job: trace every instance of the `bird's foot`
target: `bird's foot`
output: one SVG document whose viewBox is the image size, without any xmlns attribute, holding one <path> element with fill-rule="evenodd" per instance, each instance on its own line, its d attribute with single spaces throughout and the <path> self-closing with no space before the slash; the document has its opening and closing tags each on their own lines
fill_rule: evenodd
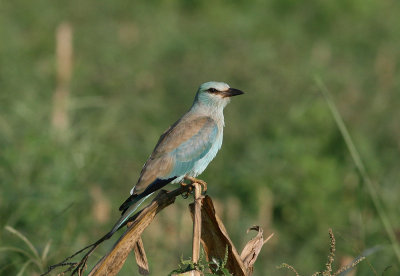
<svg viewBox="0 0 400 276">
<path fill-rule="evenodd" d="M 190 183 L 191 181 L 191 184 L 197 183 L 201 185 L 202 187 L 203 192 L 206 192 L 207 190 L 207 183 L 205 181 L 189 176 L 185 176 L 184 179 L 189 181 Z"/>
<path fill-rule="evenodd" d="M 193 191 L 193 186 L 190 185 L 185 183 L 185 182 L 182 181 L 180 184 L 183 188 L 184 187 L 188 186 L 188 191 L 184 193 L 182 193 L 182 197 L 185 199 L 189 197 L 189 196 Z"/>
</svg>

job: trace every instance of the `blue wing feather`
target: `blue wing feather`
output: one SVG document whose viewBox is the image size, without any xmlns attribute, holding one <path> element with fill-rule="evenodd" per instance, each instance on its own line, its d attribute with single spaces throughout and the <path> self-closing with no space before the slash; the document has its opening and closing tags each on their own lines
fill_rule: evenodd
<svg viewBox="0 0 400 276">
<path fill-rule="evenodd" d="M 197 132 L 194 136 L 183 143 L 170 153 L 173 157 L 175 161 L 174 167 L 168 177 L 177 176 L 181 176 L 186 174 L 192 170 L 196 162 L 205 156 L 210 150 L 213 144 L 216 140 L 218 133 L 218 129 L 217 124 L 214 123 L 205 125 L 198 133 Z"/>
</svg>

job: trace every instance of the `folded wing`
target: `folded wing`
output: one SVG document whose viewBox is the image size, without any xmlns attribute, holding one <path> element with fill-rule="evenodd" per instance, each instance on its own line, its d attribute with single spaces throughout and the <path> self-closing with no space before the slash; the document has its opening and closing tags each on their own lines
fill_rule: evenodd
<svg viewBox="0 0 400 276">
<path fill-rule="evenodd" d="M 177 177 L 184 175 L 191 171 L 196 162 L 205 156 L 211 148 L 218 134 L 218 127 L 214 120 L 207 116 L 198 117 L 194 118 L 189 116 L 185 116 L 178 121 L 165 132 L 160 138 L 152 154 L 144 166 L 137 184 L 131 192 L 134 195 L 138 195 L 147 191 L 154 191 L 156 187 L 150 187 L 161 181 L 166 186 L 164 179 L 171 181 Z"/>
</svg>

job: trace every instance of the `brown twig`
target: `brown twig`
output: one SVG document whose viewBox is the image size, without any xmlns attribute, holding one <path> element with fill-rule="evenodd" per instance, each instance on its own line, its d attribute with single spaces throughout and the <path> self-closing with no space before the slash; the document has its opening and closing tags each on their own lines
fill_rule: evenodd
<svg viewBox="0 0 400 276">
<path fill-rule="evenodd" d="M 116 275 L 122 267 L 130 251 L 134 248 L 135 244 L 145 229 L 153 220 L 156 214 L 175 201 L 175 197 L 187 191 L 191 188 L 191 184 L 190 185 L 182 186 L 174 191 L 168 192 L 164 190 L 160 191 L 156 197 L 137 217 L 129 228 L 115 244 L 111 250 L 98 262 L 89 274 L 91 276 L 107 275 L 108 276 Z"/>
<path fill-rule="evenodd" d="M 211 198 L 207 196 L 201 196 L 201 189 L 199 184 L 195 182 L 188 185 L 182 186 L 177 189 L 170 192 L 164 190 L 160 191 L 153 201 L 142 210 L 136 214 L 125 224 L 120 227 L 128 224 L 128 229 L 119 239 L 114 245 L 112 249 L 99 261 L 90 272 L 88 276 L 112 276 L 117 274 L 122 267 L 127 258 L 128 254 L 134 249 L 139 268 L 143 273 L 148 273 L 148 267 L 143 245 L 141 242 L 141 235 L 155 217 L 157 213 L 175 201 L 176 196 L 181 195 L 190 191 L 195 187 L 194 203 L 190 203 L 190 211 L 194 220 L 193 245 L 193 263 L 199 262 L 200 242 L 202 243 L 208 260 L 212 258 L 223 259 L 227 269 L 234 275 L 248 276 L 252 274 L 253 265 L 260 251 L 262 246 L 271 236 L 264 241 L 262 233 L 262 229 L 257 226 L 250 228 L 259 232 L 257 236 L 250 241 L 242 252 L 243 258 L 239 255 L 228 234 L 222 222 L 216 214 Z M 43 275 L 47 274 L 56 267 L 69 266 L 62 274 L 69 272 L 80 276 L 86 268 L 87 261 L 89 257 L 98 246 L 104 241 L 110 238 L 112 235 L 108 233 L 98 241 L 80 250 L 60 263 L 50 267 L 49 271 Z M 68 262 L 75 256 L 86 250 L 88 251 L 79 262 Z M 200 271 L 192 271 L 192 275 L 200 275 Z"/>
<path fill-rule="evenodd" d="M 131 226 L 127 230 L 116 243 L 113 248 L 106 256 L 102 258 L 92 270 L 89 275 L 115 275 L 120 269 L 125 261 L 128 254 L 133 248 L 143 231 L 152 221 L 157 213 L 174 202 L 176 197 L 188 191 L 193 188 L 191 184 L 187 184 L 169 192 L 164 190 L 160 191 L 150 204 L 130 218 L 127 223 L 123 224 L 121 227 L 125 226 L 128 222 L 132 222 Z M 46 275 L 56 268 L 68 266 L 68 268 L 61 274 L 71 272 L 71 275 L 78 274 L 80 276 L 86 267 L 86 264 L 89 257 L 100 244 L 112 236 L 108 232 L 106 235 L 94 243 L 89 245 L 63 260 L 63 261 L 57 264 L 50 266 L 48 271 L 41 276 Z M 68 262 L 74 257 L 89 249 L 79 262 Z M 118 256 L 117 261 L 115 261 L 115 256 Z M 108 274 L 104 271 L 109 271 Z"/>
<path fill-rule="evenodd" d="M 201 199 L 201 189 L 200 184 L 196 183 L 194 183 L 194 209 L 193 230 L 193 234 L 192 255 L 192 260 L 194 263 L 198 263 L 200 254 L 200 250 L 201 230 L 201 225 L 202 221 L 201 216 L 201 204 L 202 206 Z"/>
</svg>

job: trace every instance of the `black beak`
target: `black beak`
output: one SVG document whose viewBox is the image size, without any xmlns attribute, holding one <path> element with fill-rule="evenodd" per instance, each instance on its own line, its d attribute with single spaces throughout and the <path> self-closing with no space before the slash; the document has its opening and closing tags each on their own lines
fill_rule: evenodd
<svg viewBox="0 0 400 276">
<path fill-rule="evenodd" d="M 239 95 L 244 94 L 244 92 L 238 89 L 233 88 L 229 88 L 228 90 L 223 92 L 225 98 L 226 97 L 230 97 Z"/>
</svg>

